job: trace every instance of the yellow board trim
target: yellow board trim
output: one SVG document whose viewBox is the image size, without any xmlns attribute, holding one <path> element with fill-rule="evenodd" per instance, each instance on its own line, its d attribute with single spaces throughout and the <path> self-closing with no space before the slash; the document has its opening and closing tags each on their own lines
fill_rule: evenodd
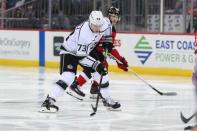
<svg viewBox="0 0 197 131">
<path fill-rule="evenodd" d="M 192 70 L 188 70 L 173 68 L 156 68 L 140 67 L 131 67 L 129 68 L 133 70 L 137 73 L 141 74 L 145 74 L 162 75 L 179 76 L 191 76 L 192 74 Z M 38 61 L 30 60 L 23 60 L 7 59 L 0 59 L 0 65 L 17 66 L 24 66 L 28 67 L 33 66 L 39 66 L 39 62 Z M 48 68 L 59 68 L 59 63 L 57 62 L 53 62 L 47 61 L 45 65 Z M 127 73 L 118 68 L 117 67 L 116 65 L 110 65 L 109 67 L 109 71 L 117 72 L 122 73 Z M 77 69 L 82 70 L 82 68 L 80 67 Z"/>
<path fill-rule="evenodd" d="M 130 69 L 134 70 L 136 73 L 143 74 L 161 75 L 176 76 L 191 76 L 192 74 L 192 70 L 179 69 L 175 68 L 157 68 L 141 67 L 130 67 Z M 125 72 L 120 69 L 115 65 L 109 65 L 109 71 L 116 72 L 125 73 L 127 72 Z M 46 62 L 46 67 L 53 68 L 57 68 L 59 67 L 59 63 L 55 62 Z M 79 70 L 83 69 L 79 67 Z"/>
<path fill-rule="evenodd" d="M 9 59 L 0 59 L 0 65 L 15 66 L 25 66 L 26 67 L 39 66 L 39 62 L 38 61 L 30 60 L 23 60 Z"/>
<path fill-rule="evenodd" d="M 45 67 L 52 68 L 58 68 L 59 66 L 59 62 L 55 62 L 47 61 L 45 63 Z"/>
<path fill-rule="evenodd" d="M 175 76 L 192 76 L 192 70 L 179 69 L 175 68 L 157 68 L 141 67 L 130 67 L 130 69 L 131 69 L 137 73 L 142 74 L 158 75 L 162 75 Z M 120 70 L 119 68 L 118 70 L 116 66 L 110 66 L 110 71 L 115 71 L 119 70 L 118 72 L 120 72 Z M 121 72 L 123 72 L 122 70 Z"/>
</svg>

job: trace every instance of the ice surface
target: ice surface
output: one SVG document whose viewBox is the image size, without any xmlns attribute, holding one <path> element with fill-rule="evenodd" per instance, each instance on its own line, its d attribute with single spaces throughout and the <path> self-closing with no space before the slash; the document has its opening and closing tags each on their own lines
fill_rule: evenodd
<svg viewBox="0 0 197 131">
<path fill-rule="evenodd" d="M 54 114 L 40 113 L 38 111 L 52 84 L 59 78 L 58 69 L 30 68 L 2 67 L 0 69 L 0 131 L 182 131 L 186 124 L 183 123 L 180 118 L 180 110 L 188 118 L 195 110 L 195 93 L 191 82 L 190 77 L 176 77 L 141 75 L 145 80 L 153 85 L 154 87 L 163 92 L 173 91 L 179 94 L 176 96 L 161 96 L 159 95 L 141 81 L 131 74 L 123 74 L 110 72 L 110 85 L 112 97 L 120 102 L 122 106 L 120 111 L 109 111 L 104 107 L 100 101 L 98 111 L 96 115 L 92 117 L 89 116 L 92 112 L 91 104 L 95 104 L 95 102 L 89 98 L 90 81 L 81 89 L 87 94 L 84 101 L 80 101 L 73 98 L 65 93 L 64 95 L 57 100 L 57 104 L 60 108 L 59 112 Z M 188 124 L 194 124 L 193 120 Z"/>
</svg>

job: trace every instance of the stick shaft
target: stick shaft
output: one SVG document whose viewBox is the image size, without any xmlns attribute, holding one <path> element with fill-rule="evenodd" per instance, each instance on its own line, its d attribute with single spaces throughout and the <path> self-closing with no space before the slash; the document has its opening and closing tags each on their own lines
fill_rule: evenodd
<svg viewBox="0 0 197 131">
<path fill-rule="evenodd" d="M 102 74 L 100 79 L 98 91 L 96 103 L 96 111 L 98 107 L 98 105 L 100 94 L 101 85 L 102 83 L 103 75 Z"/>
<path fill-rule="evenodd" d="M 163 93 L 158 90 L 149 83 L 146 81 L 134 71 L 131 69 L 130 69 L 127 71 L 133 74 L 147 85 L 159 94 L 161 95 L 165 95 Z M 121 63 L 123 63 L 115 57 L 109 53 L 107 54 L 110 56 L 118 62 Z"/>
<path fill-rule="evenodd" d="M 97 97 L 96 101 L 96 105 L 94 108 L 92 104 L 92 107 L 93 111 L 95 111 L 90 115 L 92 116 L 96 114 L 98 107 L 99 98 L 101 93 L 100 94 L 101 86 L 103 77 L 102 73 L 101 75 L 99 84 Z M 104 60 L 106 60 L 106 55 L 107 57 L 108 52 L 109 51 L 105 50 L 104 55 Z"/>
<path fill-rule="evenodd" d="M 134 71 L 130 69 L 129 69 L 128 73 L 129 72 L 133 74 L 147 85 L 150 87 L 159 94 L 162 95 L 164 94 L 158 90 L 149 83 L 146 81 Z"/>
<path fill-rule="evenodd" d="M 146 81 L 139 75 L 134 71 L 131 69 L 129 69 L 128 72 L 133 74 L 134 75 L 142 81 L 151 88 L 155 91 L 160 95 L 173 96 L 177 95 L 177 93 L 175 92 L 170 92 L 164 93 L 156 89 L 156 88 Z M 108 54 L 111 58 L 115 60 L 119 63 L 123 63 L 115 57 L 109 53 Z"/>
</svg>

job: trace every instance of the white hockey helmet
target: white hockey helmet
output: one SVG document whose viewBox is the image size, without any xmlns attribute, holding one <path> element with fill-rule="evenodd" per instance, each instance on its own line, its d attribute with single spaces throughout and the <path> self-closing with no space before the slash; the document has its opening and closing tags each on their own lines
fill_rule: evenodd
<svg viewBox="0 0 197 131">
<path fill-rule="evenodd" d="M 100 11 L 93 11 L 90 13 L 89 20 L 90 24 L 92 24 L 96 26 L 102 26 L 104 22 L 104 18 L 102 12 Z"/>
</svg>

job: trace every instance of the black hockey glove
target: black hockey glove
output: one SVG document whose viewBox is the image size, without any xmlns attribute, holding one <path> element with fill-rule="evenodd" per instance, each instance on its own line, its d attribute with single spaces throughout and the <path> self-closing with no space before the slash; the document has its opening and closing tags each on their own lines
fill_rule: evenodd
<svg viewBox="0 0 197 131">
<path fill-rule="evenodd" d="M 102 48 L 103 47 L 106 51 L 107 49 L 110 53 L 111 51 L 114 47 L 113 43 L 107 42 L 103 42 Z"/>
<path fill-rule="evenodd" d="M 102 65 L 103 64 L 98 61 L 96 61 L 93 65 L 93 69 L 94 69 L 101 75 L 106 75 L 107 73 L 107 69 Z"/>
<path fill-rule="evenodd" d="M 96 71 L 101 75 L 106 75 L 107 73 L 107 69 L 100 63 L 97 67 Z"/>
</svg>

